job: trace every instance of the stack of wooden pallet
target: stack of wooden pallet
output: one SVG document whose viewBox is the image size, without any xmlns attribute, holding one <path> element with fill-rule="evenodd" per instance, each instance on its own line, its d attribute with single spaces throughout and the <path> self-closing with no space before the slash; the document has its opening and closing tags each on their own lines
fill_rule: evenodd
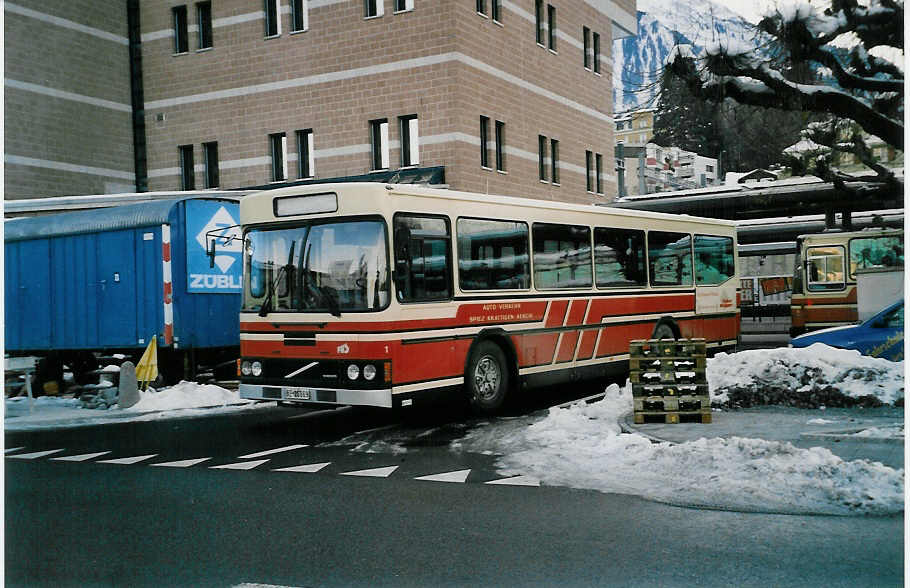
<svg viewBox="0 0 910 588">
<path fill-rule="evenodd" d="M 704 339 L 656 340 L 638 340 L 630 342 L 630 378 L 633 387 L 634 423 L 639 424 L 651 422 L 666 423 L 692 422 L 711 423 L 711 410 L 706 375 L 706 348 Z"/>
</svg>

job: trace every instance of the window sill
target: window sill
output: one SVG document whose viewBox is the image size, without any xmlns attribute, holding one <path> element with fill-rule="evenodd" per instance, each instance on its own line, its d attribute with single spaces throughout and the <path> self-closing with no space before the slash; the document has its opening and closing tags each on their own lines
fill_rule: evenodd
<svg viewBox="0 0 910 588">
<path fill-rule="evenodd" d="M 501 170 L 497 169 L 496 172 L 503 175 L 508 175 L 508 171 L 504 170 Z"/>
<path fill-rule="evenodd" d="M 415 164 L 402 165 L 397 169 L 401 170 L 414 169 L 418 168 L 420 164 L 419 163 L 415 163 Z"/>
<path fill-rule="evenodd" d="M 600 77 L 604 76 L 603 75 L 602 73 L 596 70 L 593 72 L 595 76 Z"/>
<path fill-rule="evenodd" d="M 410 8 L 403 10 L 399 10 L 393 11 L 393 15 L 411 13 L 409 12 L 414 12 L 414 8 Z"/>
<path fill-rule="evenodd" d="M 590 72 L 592 71 L 591 67 L 587 66 L 584 66 L 584 68 L 585 70 Z"/>
<path fill-rule="evenodd" d="M 556 55 L 558 55 L 558 51 L 554 49 L 550 48 L 548 50 L 551 54 Z"/>
<path fill-rule="evenodd" d="M 390 171 L 390 168 L 381 168 L 377 169 L 372 169 L 367 173 L 381 173 Z"/>
<path fill-rule="evenodd" d="M 549 180 L 541 179 L 539 179 L 539 183 L 546 185 L 548 185 L 550 184 Z"/>
<path fill-rule="evenodd" d="M 190 53 L 187 51 L 184 52 L 174 53 L 173 52 L 172 57 L 177 57 L 187 55 Z"/>
<path fill-rule="evenodd" d="M 561 187 L 561 183 L 557 182 L 551 182 L 551 185 L 557 187 Z"/>
<path fill-rule="evenodd" d="M 546 47 L 543 43 L 537 42 L 537 46 L 541 48 L 546 49 Z"/>
<path fill-rule="evenodd" d="M 204 47 L 206 48 L 201 48 L 196 50 L 196 54 L 201 53 L 209 52 L 213 50 L 213 47 Z"/>
<path fill-rule="evenodd" d="M 280 183 L 284 183 L 290 181 L 287 179 L 274 179 L 269 182 L 269 183 L 274 184 Z"/>
<path fill-rule="evenodd" d="M 482 17 L 488 20 L 489 16 L 481 12 L 476 12 L 477 15 Z"/>
<path fill-rule="evenodd" d="M 384 15 L 382 14 L 376 14 L 378 15 L 374 15 L 366 16 L 365 15 L 364 20 L 371 20 L 380 18 Z"/>
<path fill-rule="evenodd" d="M 290 35 L 297 35 L 308 32 L 309 29 L 302 29 L 300 30 L 294 30 L 289 32 Z"/>
<path fill-rule="evenodd" d="M 493 171 L 493 168 L 487 166 L 481 165 L 481 169 L 487 171 Z"/>
<path fill-rule="evenodd" d="M 273 35 L 264 37 L 264 40 L 268 40 L 277 39 L 281 37 L 281 34 L 276 34 L 278 35 Z"/>
<path fill-rule="evenodd" d="M 499 26 L 504 28 L 504 24 L 500 21 L 494 18 L 492 21 L 495 24 Z"/>
</svg>

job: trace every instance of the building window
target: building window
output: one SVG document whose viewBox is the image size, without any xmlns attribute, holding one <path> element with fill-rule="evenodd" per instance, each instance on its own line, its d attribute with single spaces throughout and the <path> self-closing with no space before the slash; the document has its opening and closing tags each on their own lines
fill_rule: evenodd
<svg viewBox="0 0 910 588">
<path fill-rule="evenodd" d="M 406 116 L 399 117 L 401 145 L 400 149 L 401 155 L 401 167 L 415 166 L 419 164 L 419 139 L 418 116 L 415 114 Z"/>
<path fill-rule="evenodd" d="M 489 143 L 489 127 L 490 119 L 485 116 L 480 116 L 480 136 L 481 158 L 481 166 L 484 168 L 490 168 L 489 161 L 488 147 Z"/>
<path fill-rule="evenodd" d="M 487 15 L 486 6 L 486 0 L 476 0 L 476 9 L 477 13 L 478 13 L 485 16 Z"/>
<path fill-rule="evenodd" d="M 505 132 L 505 123 L 497 120 L 495 123 L 495 151 L 496 171 L 506 172 L 504 152 Z"/>
<path fill-rule="evenodd" d="M 265 17 L 266 37 L 273 37 L 281 35 L 279 0 L 265 0 Z"/>
<path fill-rule="evenodd" d="M 269 135 L 270 148 L 271 154 L 272 181 L 283 181 L 287 180 L 287 145 L 286 134 L 282 132 Z"/>
<path fill-rule="evenodd" d="M 592 170 L 593 166 L 593 154 L 590 150 L 586 150 L 586 190 L 589 192 L 593 192 Z"/>
<path fill-rule="evenodd" d="M 595 156 L 595 168 L 596 190 L 596 194 L 603 194 L 602 174 L 603 172 L 603 158 L 602 154 L 598 153 Z"/>
<path fill-rule="evenodd" d="M 600 34 L 595 32 L 593 35 L 593 68 L 595 73 L 600 73 L 601 69 L 600 64 Z"/>
<path fill-rule="evenodd" d="M 296 130 L 298 161 L 298 178 L 311 178 L 315 176 L 314 138 L 312 129 Z"/>
<path fill-rule="evenodd" d="M 220 178 L 218 158 L 218 146 L 217 142 L 208 142 L 202 144 L 205 170 L 205 188 L 217 188 L 220 184 Z"/>
<path fill-rule="evenodd" d="M 501 0 L 491 0 L 491 14 L 493 21 L 501 23 L 502 20 L 501 15 Z"/>
<path fill-rule="evenodd" d="M 212 48 L 213 44 L 212 13 L 212 5 L 210 1 L 200 2 L 196 4 L 197 11 L 198 31 L 198 49 Z"/>
<path fill-rule="evenodd" d="M 540 135 L 538 136 L 539 166 L 539 180 L 543 182 L 547 182 L 547 137 Z"/>
<path fill-rule="evenodd" d="M 535 0 L 535 17 L 536 39 L 537 44 L 544 46 L 544 32 L 543 9 L 543 0 Z"/>
<path fill-rule="evenodd" d="M 714 166 L 712 165 L 706 165 L 706 172 L 713 173 L 714 171 Z"/>
<path fill-rule="evenodd" d="M 555 139 L 550 139 L 550 151 L 551 173 L 551 179 L 553 184 L 560 184 L 559 171 L 559 141 Z"/>
<path fill-rule="evenodd" d="M 395 12 L 403 12 L 413 10 L 414 6 L 414 0 L 395 0 Z"/>
<path fill-rule="evenodd" d="M 387 119 L 370 120 L 372 167 L 373 170 L 381 170 L 389 168 L 389 152 L 388 123 Z"/>
<path fill-rule="evenodd" d="M 583 27 L 583 63 L 585 69 L 591 69 L 591 64 L 590 53 L 591 47 L 590 42 L 591 44 L 591 30 L 587 27 Z"/>
<path fill-rule="evenodd" d="M 384 13 L 384 0 L 364 0 L 364 17 L 369 18 L 382 16 Z"/>
<path fill-rule="evenodd" d="M 178 151 L 181 174 L 181 190 L 195 190 L 195 184 L 193 145 L 183 145 L 178 147 Z"/>
<path fill-rule="evenodd" d="M 291 0 L 290 4 L 291 10 L 291 32 L 300 32 L 308 30 L 308 0 Z"/>
<path fill-rule="evenodd" d="M 556 52 L 556 7 L 548 3 L 547 8 L 548 43 L 548 48 L 552 51 Z"/>
<path fill-rule="evenodd" d="M 174 32 L 174 53 L 179 54 L 188 52 L 188 34 L 187 7 L 183 5 L 172 8 Z"/>
</svg>

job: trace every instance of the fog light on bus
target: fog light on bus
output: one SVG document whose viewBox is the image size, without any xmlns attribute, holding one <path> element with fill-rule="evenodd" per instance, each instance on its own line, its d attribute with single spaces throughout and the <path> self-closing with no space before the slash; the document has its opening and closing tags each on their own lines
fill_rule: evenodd
<svg viewBox="0 0 910 588">
<path fill-rule="evenodd" d="M 243 361 L 241 364 L 241 374 L 245 376 L 249 376 L 251 373 L 251 365 L 249 361 Z"/>
<path fill-rule="evenodd" d="M 360 373 L 360 368 L 355 364 L 350 364 L 347 369 L 347 375 L 350 380 L 355 380 L 359 377 Z"/>
<path fill-rule="evenodd" d="M 251 365 L 251 372 L 253 376 L 257 377 L 262 374 L 262 364 L 258 361 L 254 361 Z"/>
<path fill-rule="evenodd" d="M 374 365 L 370 364 L 366 364 L 363 369 L 363 375 L 366 380 L 370 381 L 374 379 L 376 375 L 377 371 Z"/>
</svg>

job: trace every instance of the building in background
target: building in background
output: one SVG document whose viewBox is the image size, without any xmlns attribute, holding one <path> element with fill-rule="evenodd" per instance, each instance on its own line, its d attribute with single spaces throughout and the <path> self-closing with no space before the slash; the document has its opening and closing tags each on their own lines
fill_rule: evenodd
<svg viewBox="0 0 910 588">
<path fill-rule="evenodd" d="M 663 147 L 653 143 L 641 146 L 618 144 L 615 149 L 616 167 L 622 189 L 621 197 L 671 191 L 695 189 L 718 184 L 718 163 L 716 159 L 703 156 L 674 147 Z"/>
<path fill-rule="evenodd" d="M 39 3 L 23 0 L 4 6 L 7 22 L 6 198 L 19 198 L 93 193 L 234 188 L 395 172 L 442 166 L 446 185 L 456 189 L 577 202 L 608 202 L 616 196 L 616 176 L 607 165 L 614 142 L 611 41 L 636 31 L 635 1 L 537 0 L 519 5 L 495 0 L 456 2 L 444 0 L 216 0 L 178 4 L 172 0 Z M 74 51 L 51 51 L 58 39 L 69 39 Z"/>
<path fill-rule="evenodd" d="M 614 117 L 615 129 L 615 139 L 616 143 L 623 143 L 629 145 L 644 145 L 653 139 L 654 128 L 655 108 L 645 108 L 618 114 Z"/>
</svg>

